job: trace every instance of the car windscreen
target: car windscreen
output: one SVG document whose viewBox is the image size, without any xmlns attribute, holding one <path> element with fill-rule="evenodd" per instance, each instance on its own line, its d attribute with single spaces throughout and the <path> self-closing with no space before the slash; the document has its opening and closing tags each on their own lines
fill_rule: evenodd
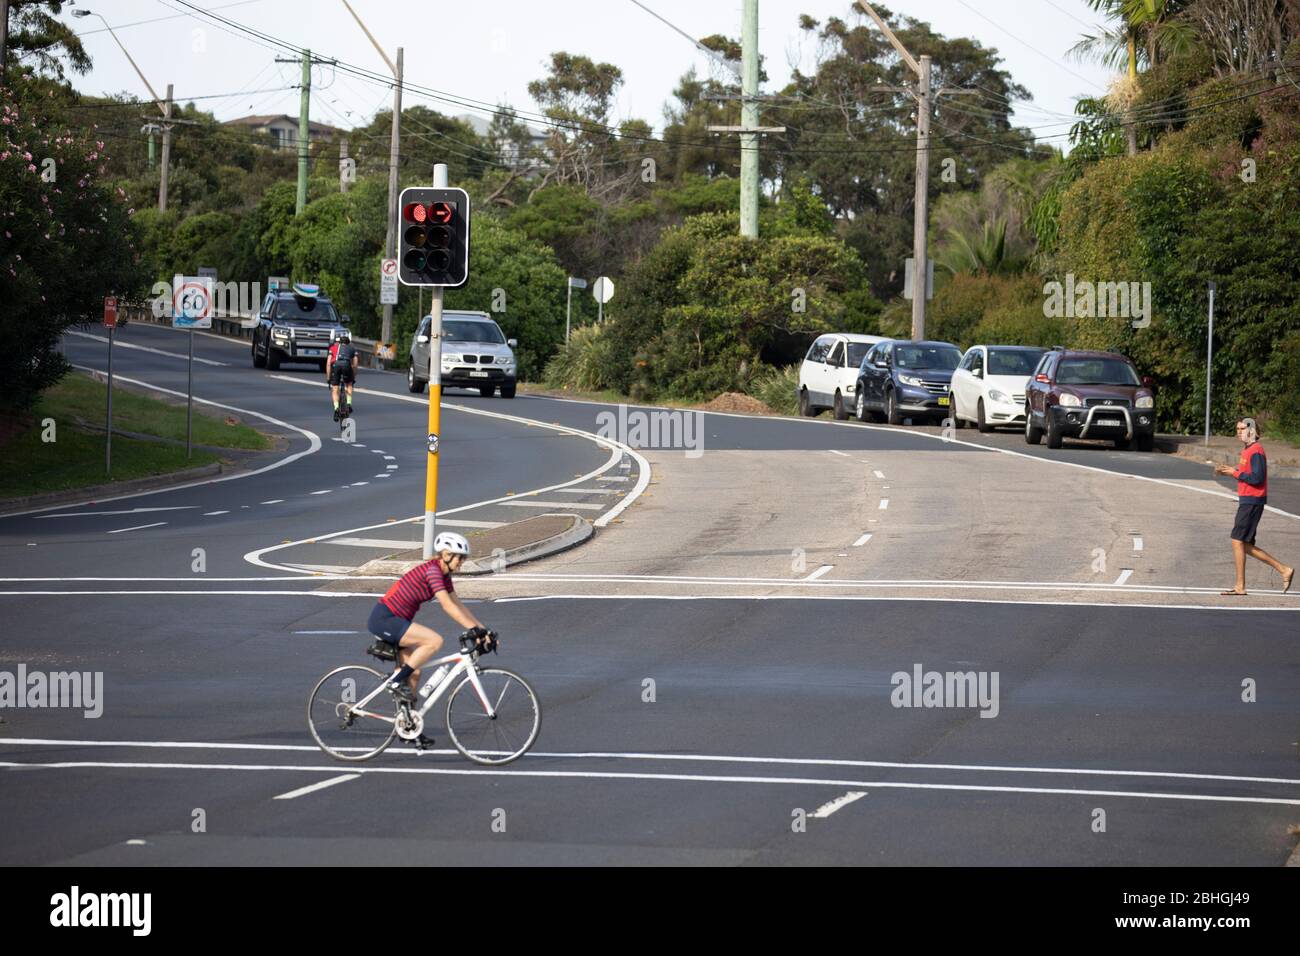
<svg viewBox="0 0 1300 956">
<path fill-rule="evenodd" d="M 874 345 L 871 343 L 849 343 L 847 365 L 855 368 L 859 367 L 867 354 Z"/>
<path fill-rule="evenodd" d="M 445 320 L 443 324 L 443 337 L 445 341 L 486 343 L 495 344 L 504 344 L 505 340 L 501 332 L 495 323 L 458 320 Z"/>
<path fill-rule="evenodd" d="M 895 348 L 894 363 L 896 367 L 908 369 L 933 369 L 945 371 L 955 370 L 961 358 L 961 352 L 954 347 L 906 345 Z"/>
<path fill-rule="evenodd" d="M 1012 349 L 989 349 L 989 375 L 1021 375 L 1030 376 L 1044 353 L 1040 350 Z"/>
<path fill-rule="evenodd" d="M 280 298 L 277 304 L 275 318 L 296 321 L 321 322 L 337 323 L 337 315 L 331 302 L 315 299 L 295 297 Z"/>
<path fill-rule="evenodd" d="M 1103 358 L 1080 358 L 1076 359 L 1062 359 L 1057 374 L 1057 384 L 1135 386 L 1141 384 L 1136 373 L 1128 363 L 1117 359 Z"/>
</svg>

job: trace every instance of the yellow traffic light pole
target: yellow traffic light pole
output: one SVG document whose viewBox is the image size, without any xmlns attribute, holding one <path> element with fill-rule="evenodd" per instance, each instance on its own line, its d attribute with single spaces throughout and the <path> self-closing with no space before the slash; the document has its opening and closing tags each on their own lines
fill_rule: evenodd
<svg viewBox="0 0 1300 956">
<path fill-rule="evenodd" d="M 441 373 L 443 287 L 431 288 L 430 326 L 430 345 L 428 429 L 427 436 L 427 463 L 423 549 L 423 560 L 431 560 L 434 556 L 433 546 L 436 533 L 436 519 L 440 442 Z M 443 188 L 447 186 L 447 165 L 439 163 L 434 166 L 434 188 Z"/>
</svg>

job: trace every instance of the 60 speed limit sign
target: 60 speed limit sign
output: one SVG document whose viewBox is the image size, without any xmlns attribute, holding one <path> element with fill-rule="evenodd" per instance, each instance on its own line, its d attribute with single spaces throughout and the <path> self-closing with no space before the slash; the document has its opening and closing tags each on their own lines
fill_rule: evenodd
<svg viewBox="0 0 1300 956">
<path fill-rule="evenodd" d="M 211 328 L 213 311 L 213 280 L 209 277 L 191 277 L 176 275 L 173 281 L 173 292 L 172 305 L 173 327 L 180 328 L 206 329 Z"/>
</svg>

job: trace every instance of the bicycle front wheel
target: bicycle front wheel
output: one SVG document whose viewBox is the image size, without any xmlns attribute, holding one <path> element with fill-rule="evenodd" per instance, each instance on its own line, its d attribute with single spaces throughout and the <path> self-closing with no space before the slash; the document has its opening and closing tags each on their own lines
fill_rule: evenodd
<svg viewBox="0 0 1300 956">
<path fill-rule="evenodd" d="M 323 676 L 314 689 L 308 703 L 308 721 L 311 734 L 323 751 L 338 760 L 353 762 L 363 761 L 376 756 L 389 746 L 396 733 L 397 702 L 385 688 L 362 708 L 357 708 L 357 702 L 363 699 L 385 680 L 385 675 L 369 667 L 350 665 L 335 669 Z"/>
<path fill-rule="evenodd" d="M 478 671 L 479 681 L 495 715 L 490 717 L 486 706 L 470 678 L 466 676 L 452 693 L 447 704 L 446 725 L 451 742 L 467 758 L 477 763 L 489 765 L 502 765 L 519 758 L 534 744 L 540 730 L 541 715 L 540 706 L 532 689 L 522 677 L 507 670 L 490 668 Z"/>
</svg>

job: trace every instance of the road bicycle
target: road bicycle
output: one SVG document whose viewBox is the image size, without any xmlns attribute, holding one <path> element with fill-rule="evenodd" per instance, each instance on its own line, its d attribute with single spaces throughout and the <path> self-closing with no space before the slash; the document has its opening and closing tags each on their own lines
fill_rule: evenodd
<svg viewBox="0 0 1300 956">
<path fill-rule="evenodd" d="M 541 709 L 534 691 L 522 677 L 502 668 L 483 668 L 478 661 L 484 650 L 469 631 L 459 635 L 460 651 L 429 662 L 424 667 L 432 676 L 426 681 L 415 704 L 400 702 L 390 693 L 389 684 L 398 669 L 386 676 L 370 666 L 346 665 L 324 674 L 311 693 L 307 709 L 310 732 L 323 751 L 340 761 L 365 762 L 383 752 L 397 737 L 423 749 L 425 717 L 438 701 L 446 694 L 445 726 L 452 744 L 462 755 L 479 764 L 502 765 L 518 759 L 534 744 L 540 729 Z M 378 640 L 366 652 L 384 661 L 396 661 L 395 647 Z"/>
</svg>

